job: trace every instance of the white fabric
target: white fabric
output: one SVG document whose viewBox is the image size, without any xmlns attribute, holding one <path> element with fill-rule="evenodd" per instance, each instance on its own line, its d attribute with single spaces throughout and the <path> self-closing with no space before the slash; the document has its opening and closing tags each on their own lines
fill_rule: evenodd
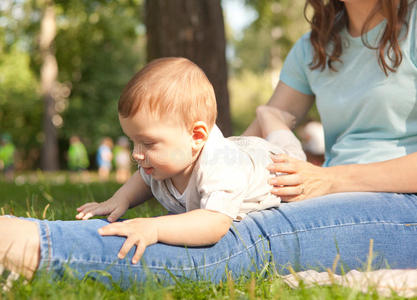
<svg viewBox="0 0 417 300">
<path fill-rule="evenodd" d="M 321 123 L 316 121 L 311 121 L 305 125 L 303 130 L 303 134 L 305 138 L 303 142 L 304 149 L 309 152 L 316 155 L 323 155 L 325 152 L 325 139 L 323 127 Z"/>
<path fill-rule="evenodd" d="M 337 275 L 330 272 L 319 272 L 312 270 L 305 271 L 292 274 L 281 277 L 286 284 L 293 288 L 298 288 L 301 281 L 307 287 L 318 285 L 327 285 L 336 284 L 359 290 L 365 293 L 375 291 L 381 295 L 388 297 L 395 293 L 403 297 L 417 297 L 417 270 L 413 269 L 384 269 L 380 270 L 367 272 L 361 272 L 353 270 L 344 275 Z"/>
<path fill-rule="evenodd" d="M 146 184 L 150 186 L 154 196 L 170 213 L 181 213 L 199 208 L 218 211 L 227 215 L 236 220 L 241 220 L 249 212 L 279 206 L 280 198 L 275 196 L 270 193 L 272 186 L 268 184 L 268 178 L 276 175 L 270 173 L 265 167 L 272 162 L 270 154 L 286 153 L 290 155 L 294 154 L 298 158 L 305 159 L 300 143 L 290 130 L 277 130 L 273 136 L 273 143 L 257 137 L 235 137 L 225 138 L 217 126 L 214 126 L 193 170 L 190 180 L 182 196 L 185 200 L 185 205 L 175 197 L 175 193 L 170 192 L 174 187 L 169 180 L 159 181 L 155 180 L 140 168 L 140 172 Z"/>
</svg>

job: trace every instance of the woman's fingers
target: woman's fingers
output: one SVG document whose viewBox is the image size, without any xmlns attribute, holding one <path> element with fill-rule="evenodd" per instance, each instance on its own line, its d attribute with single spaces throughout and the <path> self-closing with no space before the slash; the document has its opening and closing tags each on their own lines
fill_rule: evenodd
<svg viewBox="0 0 417 300">
<path fill-rule="evenodd" d="M 289 162 L 283 162 L 279 163 L 274 163 L 268 166 L 267 169 L 272 173 L 277 173 L 275 174 L 284 173 L 289 173 L 287 174 L 295 173 L 296 171 L 294 164 Z"/>
<path fill-rule="evenodd" d="M 305 162 L 291 157 L 285 154 L 279 154 L 271 156 L 273 163 L 267 167 L 269 171 L 277 173 L 277 176 L 269 178 L 269 182 L 272 186 L 271 193 L 277 196 L 281 197 L 282 201 L 289 202 L 297 201 L 305 199 L 304 191 L 305 183 L 303 178 L 300 174 L 300 170 Z"/>
<path fill-rule="evenodd" d="M 272 188 L 271 193 L 277 196 L 283 197 L 292 196 L 296 196 L 304 193 L 304 188 L 303 184 L 299 184 L 301 185 L 292 186 L 276 187 Z"/>
<path fill-rule="evenodd" d="M 292 158 L 285 154 L 280 154 L 276 155 L 272 155 L 271 158 L 273 162 L 273 163 L 268 166 L 267 168 L 270 172 L 275 173 L 284 173 L 291 174 L 296 172 L 297 170 L 295 163 L 297 161 L 293 158 Z"/>
<path fill-rule="evenodd" d="M 292 174 L 286 175 L 288 174 L 284 174 L 282 175 L 278 175 L 275 177 L 273 177 L 269 178 L 268 183 L 274 186 L 280 187 L 281 186 L 292 186 L 301 184 L 303 182 L 299 174 Z"/>
<path fill-rule="evenodd" d="M 276 163 L 280 163 L 289 162 L 292 158 L 286 154 L 282 153 L 281 154 L 271 155 L 271 159 Z"/>
</svg>

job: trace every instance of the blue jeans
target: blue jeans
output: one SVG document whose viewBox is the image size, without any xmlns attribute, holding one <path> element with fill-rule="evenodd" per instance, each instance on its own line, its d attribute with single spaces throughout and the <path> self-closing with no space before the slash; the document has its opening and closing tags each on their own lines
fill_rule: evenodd
<svg viewBox="0 0 417 300">
<path fill-rule="evenodd" d="M 57 221 L 35 220 L 39 225 L 41 240 L 41 255 L 40 268 L 60 275 L 68 265 L 81 278 L 86 275 L 98 277 L 105 271 L 123 287 L 127 287 L 134 281 L 144 281 L 150 277 L 171 281 L 173 276 L 195 280 L 209 280 L 216 282 L 223 280 L 229 271 L 234 278 L 254 271 L 261 270 L 268 264 L 282 274 L 288 273 L 289 264 L 296 270 L 331 268 L 337 254 L 341 255 L 337 270 L 363 269 L 366 264 L 371 239 L 373 239 L 373 268 L 417 268 L 417 194 L 372 193 L 339 193 L 300 202 L 283 204 L 278 208 L 250 213 L 242 222 L 235 222 L 229 232 L 215 245 L 203 247 L 181 247 L 159 243 L 148 247 L 140 263 L 133 266 L 130 262 L 135 249 L 132 249 L 126 259 L 121 260 L 117 258 L 117 254 L 126 238 L 114 236 L 101 237 L 96 230 L 108 223 L 104 220 L 72 221 Z"/>
</svg>

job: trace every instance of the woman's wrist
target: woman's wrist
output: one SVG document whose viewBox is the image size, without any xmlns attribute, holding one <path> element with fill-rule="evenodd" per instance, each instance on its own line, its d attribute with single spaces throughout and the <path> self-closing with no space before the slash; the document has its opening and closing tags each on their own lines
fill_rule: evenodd
<svg viewBox="0 0 417 300">
<path fill-rule="evenodd" d="M 330 193 L 350 192 L 357 191 L 361 191 L 361 181 L 357 179 L 360 178 L 356 175 L 358 174 L 357 165 L 350 164 L 352 165 L 342 165 L 329 167 L 325 168 L 328 169 L 328 176 L 330 183 Z"/>
</svg>

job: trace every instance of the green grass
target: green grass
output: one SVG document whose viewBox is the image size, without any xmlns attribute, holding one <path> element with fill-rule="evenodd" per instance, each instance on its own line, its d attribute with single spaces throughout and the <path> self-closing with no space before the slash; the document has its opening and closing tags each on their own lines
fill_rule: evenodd
<svg viewBox="0 0 417 300">
<path fill-rule="evenodd" d="M 53 280 L 46 274 L 38 274 L 35 280 L 25 284 L 22 279 L 15 282 L 9 291 L 1 291 L 4 279 L 0 277 L 0 299 L 135 299 L 387 299 L 375 293 L 364 294 L 354 290 L 334 285 L 326 287 L 319 287 L 307 288 L 302 286 L 297 289 L 290 289 L 272 270 L 268 276 L 260 273 L 249 274 L 249 278 L 243 278 L 236 280 L 229 279 L 221 283 L 182 281 L 174 285 L 166 285 L 151 280 L 140 286 L 134 286 L 127 290 L 122 290 L 116 284 L 111 288 L 91 279 L 78 280 L 70 276 L 70 272 L 62 278 Z M 39 173 L 21 174 L 16 183 L 7 183 L 0 180 L 0 214 L 12 214 L 18 216 L 26 216 L 56 220 L 73 220 L 78 206 L 89 201 L 103 201 L 112 195 L 120 185 L 114 182 L 101 183 L 93 181 L 85 184 L 65 173 L 57 173 L 50 175 Z M 146 217 L 163 214 L 165 210 L 155 201 L 151 201 L 137 208 L 128 211 L 125 218 Z M 400 297 L 392 297 L 389 299 L 404 299 Z"/>
</svg>

